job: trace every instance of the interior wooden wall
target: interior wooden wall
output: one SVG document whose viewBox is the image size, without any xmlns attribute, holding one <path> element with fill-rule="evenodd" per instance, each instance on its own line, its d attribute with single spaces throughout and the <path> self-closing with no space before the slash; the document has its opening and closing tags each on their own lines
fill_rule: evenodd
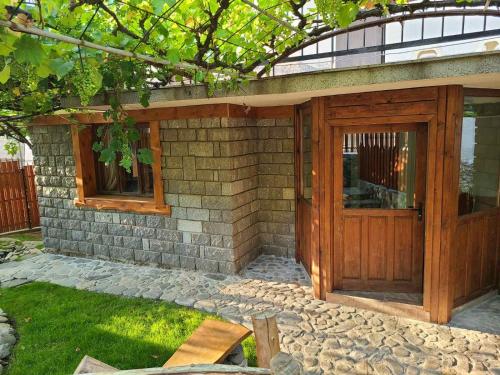
<svg viewBox="0 0 500 375">
<path fill-rule="evenodd" d="M 454 272 L 454 307 L 459 306 L 497 287 L 496 283 L 498 275 L 497 261 L 499 256 L 500 246 L 500 209 L 495 208 L 489 210 L 466 215 L 459 217 L 454 238 L 453 250 L 454 254 L 453 260 L 454 264 L 453 268 Z"/>
</svg>

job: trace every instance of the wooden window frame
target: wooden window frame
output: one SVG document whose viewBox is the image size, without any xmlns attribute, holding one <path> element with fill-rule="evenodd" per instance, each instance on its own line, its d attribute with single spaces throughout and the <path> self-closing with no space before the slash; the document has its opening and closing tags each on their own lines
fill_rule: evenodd
<svg viewBox="0 0 500 375">
<path fill-rule="evenodd" d="M 96 176 L 94 154 L 91 149 L 93 141 L 92 125 L 80 129 L 79 125 L 71 124 L 71 131 L 76 173 L 76 182 L 77 196 L 74 201 L 76 206 L 81 207 L 89 207 L 101 210 L 112 210 L 128 212 L 145 213 L 155 213 L 167 215 L 171 215 L 171 207 L 165 203 L 164 199 L 163 182 L 161 170 L 161 158 L 160 125 L 160 121 L 149 121 L 150 135 L 150 145 L 153 156 L 152 172 L 153 170 L 153 186 L 154 190 L 153 197 L 142 196 L 122 195 L 98 194 L 96 188 Z"/>
</svg>

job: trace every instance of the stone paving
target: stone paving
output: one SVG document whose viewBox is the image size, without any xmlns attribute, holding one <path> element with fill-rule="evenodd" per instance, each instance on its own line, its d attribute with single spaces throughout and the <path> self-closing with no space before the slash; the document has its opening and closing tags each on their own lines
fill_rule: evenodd
<svg viewBox="0 0 500 375">
<path fill-rule="evenodd" d="M 243 274 L 247 277 L 206 274 L 177 269 L 162 269 L 48 254 L 44 254 L 19 262 L 13 262 L 0 265 L 0 283 L 13 283 L 16 279 L 39 280 L 76 288 L 121 295 L 160 299 L 218 314 L 227 319 L 248 324 L 250 315 L 258 311 L 269 310 L 277 312 L 282 350 L 291 354 L 304 364 L 307 374 L 446 374 L 487 373 L 500 374 L 500 335 L 420 322 L 329 303 L 313 299 L 311 287 L 297 282 L 289 283 L 246 278 L 251 275 L 259 275 L 259 267 L 252 267 Z"/>
<path fill-rule="evenodd" d="M 242 277 L 249 279 L 254 279 L 287 283 L 296 283 L 303 286 L 311 286 L 311 280 L 309 276 L 302 265 L 297 263 L 294 259 L 291 258 L 277 257 L 273 255 L 261 255 L 244 269 L 241 273 Z"/>
<path fill-rule="evenodd" d="M 450 322 L 450 326 L 475 330 L 479 330 L 483 332 L 487 332 L 500 335 L 500 295 L 496 295 L 472 307 L 463 310 L 454 315 L 452 321 Z"/>
</svg>

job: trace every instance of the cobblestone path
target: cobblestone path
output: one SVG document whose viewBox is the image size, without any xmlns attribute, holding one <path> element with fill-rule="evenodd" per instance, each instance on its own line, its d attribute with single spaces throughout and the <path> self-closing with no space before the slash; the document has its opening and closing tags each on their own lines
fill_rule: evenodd
<svg viewBox="0 0 500 375">
<path fill-rule="evenodd" d="M 308 374 L 445 374 L 487 373 L 500 374 L 500 335 L 424 323 L 334 304 L 312 299 L 311 288 L 298 275 L 296 284 L 257 279 L 259 272 L 254 267 L 243 274 L 254 278 L 216 274 L 207 274 L 177 269 L 163 269 L 47 254 L 19 262 L 13 262 L 0 265 L 0 284 L 5 286 L 23 283 L 23 279 L 44 281 L 75 288 L 120 295 L 159 299 L 216 313 L 227 319 L 247 324 L 252 313 L 263 310 L 277 311 L 282 350 L 291 353 L 304 364 Z"/>
</svg>

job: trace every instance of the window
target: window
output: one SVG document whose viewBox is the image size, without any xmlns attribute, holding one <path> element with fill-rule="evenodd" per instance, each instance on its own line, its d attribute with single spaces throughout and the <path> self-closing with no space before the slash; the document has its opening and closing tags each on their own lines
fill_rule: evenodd
<svg viewBox="0 0 500 375">
<path fill-rule="evenodd" d="M 367 208 L 400 209 L 413 208 L 417 205 L 415 201 L 416 185 L 417 131 L 401 131 L 399 132 L 367 133 L 350 133 L 344 134 L 343 145 L 343 194 L 344 208 Z"/>
<path fill-rule="evenodd" d="M 469 214 L 475 212 L 487 210 L 492 208 L 499 207 L 500 151 L 500 97 L 492 97 L 466 96 L 464 100 L 464 114 L 462 126 L 461 155 L 459 189 L 459 215 Z"/>
<path fill-rule="evenodd" d="M 99 161 L 99 154 L 94 151 L 94 158 L 96 166 L 96 189 L 98 194 L 149 196 L 153 197 L 153 173 L 152 166 L 138 162 L 136 155 L 138 149 L 143 148 L 150 148 L 150 130 L 148 125 L 139 125 L 138 128 L 140 134 L 140 138 L 133 146 L 133 158 L 131 170 L 130 172 L 119 166 L 119 159 L 108 165 L 103 162 Z M 97 125 L 93 129 L 93 140 L 97 141 Z M 106 134 L 103 142 L 107 143 L 111 140 L 106 138 Z"/>
<path fill-rule="evenodd" d="M 163 184 L 161 172 L 161 161 L 160 126 L 158 121 L 153 121 L 148 124 L 139 125 L 140 139 L 132 146 L 135 154 L 139 148 L 149 147 L 152 151 L 153 157 L 153 165 L 148 165 L 138 162 L 137 158 L 133 157 L 132 166 L 130 172 L 119 166 L 119 159 L 108 166 L 98 160 L 98 154 L 92 151 L 92 146 L 96 138 L 97 127 L 107 125 L 90 125 L 83 128 L 77 125 L 72 125 L 71 130 L 76 173 L 77 197 L 75 201 L 76 206 L 92 207 L 98 209 L 106 209 L 131 212 L 171 214 L 170 207 L 164 203 Z"/>
</svg>

